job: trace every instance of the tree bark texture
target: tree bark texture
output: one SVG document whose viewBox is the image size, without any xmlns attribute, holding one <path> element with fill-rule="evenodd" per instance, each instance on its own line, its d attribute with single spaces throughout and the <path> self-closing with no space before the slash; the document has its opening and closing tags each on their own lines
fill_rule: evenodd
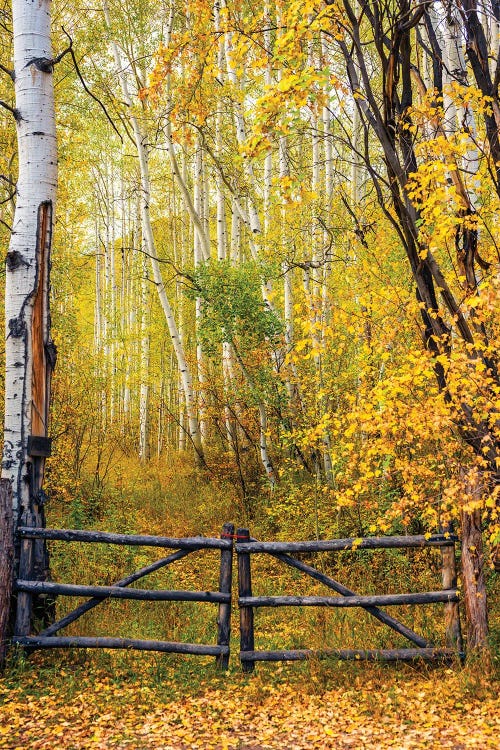
<svg viewBox="0 0 500 750">
<path fill-rule="evenodd" d="M 7 638 L 9 634 L 9 625 L 11 617 L 11 600 L 13 576 L 14 558 L 12 495 L 10 481 L 0 479 L 0 672 L 4 666 L 7 648 Z"/>
<path fill-rule="evenodd" d="M 19 170 L 16 207 L 10 244 L 6 264 L 6 355 L 5 422 L 2 476 L 11 482 L 15 526 L 20 515 L 34 499 L 37 513 L 43 517 L 42 489 L 45 456 L 28 456 L 28 439 L 30 435 L 46 437 L 47 431 L 50 378 L 55 361 L 55 349 L 50 337 L 49 291 L 50 281 L 50 256 L 57 182 L 57 154 L 53 86 L 53 64 L 50 37 L 50 0 L 33 3 L 26 0 L 13 0 L 13 13 L 15 92 L 16 100 L 15 116 L 17 128 Z"/>
<path fill-rule="evenodd" d="M 467 650 L 482 650 L 487 648 L 488 642 L 488 620 L 487 599 L 484 572 L 484 559 L 483 542 L 481 526 L 481 510 L 475 510 L 471 512 L 463 511 L 461 519 L 462 531 L 462 570 L 467 630 Z"/>
</svg>

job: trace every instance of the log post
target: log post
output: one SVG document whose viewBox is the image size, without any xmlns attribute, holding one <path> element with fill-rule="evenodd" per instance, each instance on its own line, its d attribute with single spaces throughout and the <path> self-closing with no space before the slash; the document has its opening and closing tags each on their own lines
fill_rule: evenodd
<svg viewBox="0 0 500 750">
<path fill-rule="evenodd" d="M 488 649 L 488 621 L 487 596 L 484 572 L 484 555 L 481 525 L 481 511 L 477 509 L 472 511 L 462 511 L 461 517 L 462 537 L 462 546 L 461 557 L 465 604 L 467 627 L 467 651 L 484 651 Z"/>
<path fill-rule="evenodd" d="M 460 619 L 459 606 L 459 602 L 449 602 L 444 604 L 445 622 L 445 630 L 446 646 L 455 649 L 460 653 L 463 651 L 463 644 Z M 455 550 L 455 545 L 441 548 L 442 564 L 442 580 L 443 590 L 456 589 L 457 585 L 457 572 Z"/>
<path fill-rule="evenodd" d="M 461 475 L 464 486 L 464 505 L 461 511 L 461 563 L 463 583 L 467 631 L 467 650 L 487 653 L 489 629 L 488 619 L 487 594 L 484 571 L 484 554 L 482 528 L 481 526 L 482 516 L 481 508 L 484 489 L 479 475 L 470 475 L 462 468 Z"/>
<path fill-rule="evenodd" d="M 243 672 L 249 673 L 254 671 L 255 667 L 254 662 L 245 660 L 244 655 L 245 652 L 254 650 L 254 639 L 253 606 L 240 606 L 240 657 Z M 244 597 L 252 597 L 251 570 L 250 554 L 242 552 L 238 552 L 238 580 L 239 598 Z M 242 544 L 249 542 L 250 538 L 248 529 L 241 528 L 237 530 L 238 541 Z"/>
<path fill-rule="evenodd" d="M 14 636 L 30 636 L 33 605 L 33 594 L 29 592 L 18 591 L 17 595 L 16 618 Z M 19 574 L 19 578 L 23 580 L 32 580 L 33 574 L 33 552 L 34 540 L 30 538 L 23 538 L 20 545 Z M 30 511 L 25 511 L 22 516 L 21 522 L 22 526 L 34 526 L 34 514 Z"/>
<path fill-rule="evenodd" d="M 14 560 L 13 513 L 12 502 L 12 488 L 9 480 L 1 479 L 0 484 L 0 671 L 4 668 L 8 641 L 10 618 Z"/>
<path fill-rule="evenodd" d="M 231 600 L 227 603 L 220 603 L 218 610 L 218 635 L 217 644 L 220 646 L 225 646 L 229 647 L 230 642 L 231 624 Z M 231 595 L 232 585 L 232 570 L 233 548 L 221 550 L 220 572 L 219 583 L 219 592 Z M 216 665 L 221 670 L 227 670 L 229 663 L 229 652 L 219 654 L 216 659 Z M 226 523 L 223 527 L 221 538 L 225 539 L 232 538 L 234 534 L 234 524 L 230 523 Z"/>
</svg>

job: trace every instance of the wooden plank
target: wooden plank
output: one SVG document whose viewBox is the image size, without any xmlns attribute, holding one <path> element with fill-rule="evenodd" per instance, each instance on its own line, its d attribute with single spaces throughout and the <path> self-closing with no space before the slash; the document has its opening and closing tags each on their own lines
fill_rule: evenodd
<svg viewBox="0 0 500 750">
<path fill-rule="evenodd" d="M 12 503 L 12 487 L 10 481 L 6 479 L 0 479 L 0 486 L 0 671 L 4 669 L 8 642 L 8 634 L 12 603 L 12 589 L 14 562 L 13 512 Z"/>
<path fill-rule="evenodd" d="M 277 553 L 273 553 L 273 557 L 302 572 L 325 585 L 338 593 L 342 596 L 356 596 L 357 594 L 340 583 L 310 566 L 288 555 Z M 402 635 L 410 641 L 420 647 L 432 647 L 432 644 L 399 621 L 377 607 L 365 605 L 363 608 L 371 615 L 398 633 Z M 457 586 L 455 581 L 453 587 Z M 443 549 L 450 550 L 447 547 Z"/>
<path fill-rule="evenodd" d="M 248 662 L 267 661 L 293 661 L 313 659 L 330 659 L 376 661 L 402 661 L 425 660 L 436 660 L 441 659 L 450 661 L 464 656 L 453 649 L 421 648 L 417 649 L 401 649 L 379 650 L 372 649 L 364 650 L 334 649 L 314 650 L 308 649 L 298 650 L 254 651 L 240 652 L 240 659 Z"/>
<path fill-rule="evenodd" d="M 93 597 L 70 612 L 62 618 L 54 623 L 44 630 L 39 633 L 39 637 L 44 637 L 51 636 L 78 619 L 90 610 L 99 604 L 105 601 L 105 597 Z M 115 583 L 114 586 L 119 587 L 125 587 L 145 576 L 162 568 L 192 553 L 194 550 L 180 550 L 141 569 Z"/>
<path fill-rule="evenodd" d="M 232 569 L 233 555 L 232 548 L 228 550 L 221 550 L 220 570 L 219 581 L 219 591 L 226 594 L 230 597 L 228 602 L 219 604 L 217 621 L 218 627 L 218 634 L 217 643 L 221 646 L 229 646 L 231 630 L 231 602 L 232 580 Z M 227 670 L 229 665 L 229 649 L 228 652 L 219 654 L 216 661 L 217 667 L 221 670 Z M 232 538 L 234 534 L 234 524 L 228 523 L 224 524 L 221 537 L 224 538 Z"/>
<path fill-rule="evenodd" d="M 333 551 L 337 551 L 365 549 L 412 548 L 437 547 L 454 545 L 455 537 L 441 535 L 436 535 L 429 537 L 422 535 L 414 536 L 398 536 L 338 539 L 318 541 L 280 542 L 268 542 L 252 541 L 244 545 L 246 553 L 287 553 Z M 235 548 L 238 553 L 242 550 L 241 540 L 236 543 Z"/>
<path fill-rule="evenodd" d="M 240 618 L 240 649 L 242 654 L 254 650 L 254 627 L 253 604 L 251 574 L 251 565 L 250 556 L 243 551 L 248 543 L 246 540 L 250 538 L 248 529 L 242 528 L 237 529 L 237 536 L 242 542 L 241 547 L 243 548 L 238 555 L 238 579 Z M 253 661 L 247 660 L 243 657 L 241 660 L 242 670 L 247 673 L 254 671 L 254 665 Z M 250 603 L 243 603 L 244 599 L 250 600 Z"/>
<path fill-rule="evenodd" d="M 217 592 L 202 592 L 175 590 L 152 590 L 123 588 L 116 586 L 93 586 L 22 580 L 16 580 L 15 585 L 15 590 L 23 592 L 40 593 L 48 593 L 53 595 L 76 596 L 153 601 L 187 601 L 217 603 L 230 601 L 230 595 Z"/>
<path fill-rule="evenodd" d="M 154 651 L 205 656 L 215 656 L 228 651 L 228 647 L 220 646 L 148 640 L 141 640 L 122 638 L 100 637 L 66 637 L 60 636 L 48 637 L 34 636 L 28 637 L 13 637 L 13 643 L 22 646 L 35 649 L 66 648 L 117 649 L 124 649 Z"/>
<path fill-rule="evenodd" d="M 32 594 L 28 592 L 20 592 L 17 594 L 16 615 L 14 630 L 15 635 L 26 636 L 31 632 L 31 622 L 33 603 L 32 598 Z M 20 549 L 19 575 L 27 579 L 31 578 L 33 574 L 33 549 L 34 545 L 31 538 L 25 538 L 21 540 Z M 31 511 L 25 510 L 22 516 L 22 523 L 27 524 L 34 522 L 34 516 Z"/>
<path fill-rule="evenodd" d="M 444 608 L 446 643 L 448 647 L 454 647 L 461 652 L 463 648 L 459 608 L 458 602 L 451 602 L 446 604 Z M 442 564 L 442 579 L 443 589 L 449 589 L 457 587 L 457 574 L 455 552 L 455 546 L 441 549 Z"/>
<path fill-rule="evenodd" d="M 239 596 L 239 604 L 243 607 L 315 606 L 340 607 L 351 607 L 403 605 L 458 601 L 458 593 L 456 589 L 431 592 L 395 594 L 366 596 L 327 597 L 315 596 L 261 596 L 257 597 Z"/>
<path fill-rule="evenodd" d="M 16 531 L 21 538 L 32 538 L 70 542 L 103 543 L 130 546 L 144 546 L 194 550 L 201 549 L 232 549 L 232 540 L 203 537 L 179 538 L 181 539 L 155 536 L 131 535 L 97 531 L 71 530 L 40 528 L 32 528 L 21 525 Z"/>
</svg>

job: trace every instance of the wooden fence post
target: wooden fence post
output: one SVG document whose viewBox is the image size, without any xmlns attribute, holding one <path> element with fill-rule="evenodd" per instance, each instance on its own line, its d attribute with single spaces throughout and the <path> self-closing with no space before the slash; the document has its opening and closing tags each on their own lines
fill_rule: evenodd
<svg viewBox="0 0 500 750">
<path fill-rule="evenodd" d="M 17 596 L 16 616 L 14 636 L 26 636 L 30 635 L 33 604 L 33 597 L 32 593 L 18 591 Z M 33 572 L 33 550 L 34 540 L 30 538 L 23 538 L 20 545 L 20 556 L 18 578 L 24 580 L 32 580 Z M 21 526 L 26 527 L 32 527 L 35 525 L 34 514 L 30 511 L 25 511 L 22 516 L 21 521 Z"/>
<path fill-rule="evenodd" d="M 240 657 L 243 672 L 249 673 L 254 671 L 255 665 L 253 661 L 244 660 L 244 652 L 254 651 L 254 619 L 252 606 L 240 606 Z M 238 580 L 239 598 L 244 597 L 252 597 L 251 568 L 250 555 L 247 553 L 238 552 Z M 250 541 L 249 529 L 237 529 L 238 542 L 242 544 Z"/>
<path fill-rule="evenodd" d="M 14 558 L 13 518 L 12 499 L 12 489 L 10 480 L 3 478 L 0 482 L 0 671 L 4 668 L 7 650 L 8 634 L 11 613 Z"/>
<path fill-rule="evenodd" d="M 459 602 L 449 602 L 444 604 L 445 622 L 445 628 L 446 646 L 456 649 L 460 654 L 463 650 L 463 644 L 460 619 L 459 606 Z M 441 548 L 442 562 L 442 581 L 443 589 L 456 589 L 457 583 L 457 572 L 455 550 L 455 544 Z"/>
<path fill-rule="evenodd" d="M 231 595 L 232 585 L 232 571 L 233 549 L 231 548 L 221 550 L 221 555 L 219 585 L 219 592 Z M 218 610 L 218 635 L 217 644 L 220 646 L 229 646 L 230 642 L 231 624 L 231 601 L 228 603 L 220 603 Z M 216 657 L 216 664 L 219 669 L 223 670 L 227 670 L 229 663 L 229 653 L 225 654 L 221 654 Z M 234 535 L 234 525 L 230 523 L 226 523 L 223 527 L 221 538 L 226 539 L 232 539 Z"/>
</svg>

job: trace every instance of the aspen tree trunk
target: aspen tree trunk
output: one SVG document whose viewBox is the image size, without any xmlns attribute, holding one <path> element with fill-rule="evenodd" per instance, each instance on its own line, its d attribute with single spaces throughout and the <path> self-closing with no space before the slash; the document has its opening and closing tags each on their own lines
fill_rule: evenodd
<svg viewBox="0 0 500 750">
<path fill-rule="evenodd" d="M 451 78 L 462 85 L 468 85 L 466 64 L 463 49 L 463 34 L 460 20 L 455 10 L 450 8 L 444 25 L 445 63 L 444 69 L 451 74 Z M 479 160 L 478 149 L 474 144 L 478 142 L 477 130 L 474 116 L 470 106 L 455 106 L 454 109 L 457 119 L 452 128 L 452 133 L 458 128 L 464 128 L 470 135 L 467 150 L 462 160 L 464 170 L 469 174 L 474 175 L 473 185 L 469 185 L 469 195 L 471 206 L 475 211 L 478 205 L 477 192 L 479 181 L 476 176 L 479 169 Z"/>
<path fill-rule="evenodd" d="M 2 477 L 11 481 L 15 524 L 30 508 L 38 525 L 43 523 L 43 483 L 45 456 L 49 454 L 47 436 L 51 374 L 55 363 L 55 349 L 50 336 L 49 292 L 50 280 L 50 260 L 57 181 L 57 154 L 53 86 L 53 65 L 50 38 L 50 0 L 39 0 L 35 3 L 25 0 L 13 0 L 14 62 L 19 171 L 16 206 L 11 239 L 6 261 L 6 290 L 5 295 L 6 345 L 5 418 Z M 36 565 L 42 568 L 46 567 L 46 555 L 36 553 Z M 30 436 L 42 438 L 41 441 L 30 440 Z"/>
<path fill-rule="evenodd" d="M 144 255 L 143 264 L 143 271 L 141 283 L 141 374 L 139 401 L 139 457 L 142 462 L 149 460 L 149 371 L 150 349 L 150 341 L 148 329 L 149 306 L 149 295 L 147 275 L 147 260 Z"/>
<path fill-rule="evenodd" d="M 323 321 L 326 306 L 327 260 L 324 249 L 329 241 L 326 231 L 319 232 L 314 224 L 311 228 L 312 265 L 306 276 L 306 292 L 309 302 L 311 318 L 313 325 L 311 340 L 314 353 L 313 360 L 315 365 L 317 381 L 320 392 L 324 392 L 323 365 L 323 333 L 315 327 Z M 316 102 L 311 102 L 311 155 L 312 159 L 311 170 L 311 188 L 314 193 L 324 193 L 329 207 L 332 190 L 332 146 L 327 129 L 330 125 L 330 115 L 328 106 L 324 107 L 321 113 L 321 125 L 324 131 L 320 133 L 320 118 Z M 323 471 L 328 484 L 332 484 L 331 442 L 329 433 L 326 429 L 321 436 L 322 449 Z M 321 63 L 316 58 L 311 42 L 308 51 L 308 64 L 317 68 Z M 326 398 L 322 396 L 319 405 L 322 418 L 327 409 Z M 315 460 L 317 477 L 321 474 L 319 463 Z M 321 149 L 322 141 L 324 145 L 322 154 Z M 323 175 L 321 168 L 324 163 Z"/>
<path fill-rule="evenodd" d="M 240 261 L 241 251 L 241 226 L 240 215 L 238 210 L 236 198 L 233 195 L 232 199 L 231 222 L 231 234 L 230 245 L 231 259 L 234 263 Z"/>
<path fill-rule="evenodd" d="M 216 205 L 217 245 L 217 257 L 219 261 L 225 260 L 227 251 L 227 235 L 226 216 L 222 177 L 219 170 L 215 169 Z M 223 130 L 223 115 L 222 108 L 218 106 L 216 117 L 215 130 L 215 146 L 218 159 L 221 159 L 223 148 L 222 138 Z M 222 36 L 219 40 L 217 51 L 217 66 L 219 74 L 222 78 L 224 74 L 224 41 Z M 220 15 L 220 0 L 215 0 L 214 7 L 214 24 L 215 32 L 218 36 L 221 30 Z"/>
<path fill-rule="evenodd" d="M 95 295 L 94 318 L 94 349 L 98 356 L 97 357 L 98 363 L 100 358 L 99 354 L 101 350 L 102 342 L 102 301 L 101 278 L 101 255 L 99 245 L 99 236 L 97 220 L 96 218 L 95 225 L 95 245 L 96 249 L 95 256 Z"/>
<path fill-rule="evenodd" d="M 207 198 L 205 193 L 204 164 L 201 137 L 199 133 L 196 139 L 194 164 L 193 185 L 194 206 L 205 234 L 208 238 L 204 218 L 204 205 Z M 201 441 L 203 446 L 207 435 L 206 401 L 206 360 L 201 343 L 198 341 L 196 345 L 196 355 L 198 382 L 198 416 Z M 194 264 L 197 268 L 205 259 L 203 253 L 203 240 L 195 225 L 194 230 Z M 198 296 L 195 303 L 195 322 L 197 332 L 200 325 L 203 313 L 203 299 Z"/>
<path fill-rule="evenodd" d="M 238 450 L 238 429 L 229 405 L 232 391 L 233 381 L 232 352 L 229 341 L 224 341 L 222 345 L 222 368 L 224 395 L 224 421 L 227 441 L 236 454 Z M 217 258 L 220 263 L 226 260 L 228 251 L 226 215 L 224 199 L 223 182 L 220 172 L 217 168 L 215 174 L 217 216 Z M 221 159 L 223 148 L 222 138 L 223 128 L 223 115 L 222 108 L 218 107 L 216 117 L 215 145 L 217 158 Z M 217 63 L 218 73 L 221 79 L 225 74 L 225 52 L 224 37 L 220 36 L 217 51 Z M 220 0 L 214 0 L 214 27 L 216 35 L 220 35 L 221 31 L 221 21 L 220 16 L 221 4 Z M 233 217 L 239 225 L 239 218 L 233 212 Z M 235 404 L 235 412 L 238 413 L 238 406 Z"/>
<path fill-rule="evenodd" d="M 184 395 L 187 419 L 189 427 L 189 433 L 195 453 L 195 461 L 202 466 L 205 462 L 196 408 L 196 401 L 193 386 L 191 371 L 188 363 L 170 302 L 167 295 L 159 263 L 150 215 L 150 185 L 148 151 L 146 135 L 142 131 L 137 118 L 134 114 L 129 114 L 129 121 L 131 125 L 139 162 L 141 179 L 141 215 L 143 231 L 147 246 L 147 251 L 150 258 L 154 281 L 156 285 L 161 305 L 164 313 L 178 365 Z M 111 41 L 117 75 L 119 79 L 125 104 L 133 112 L 133 104 L 128 85 L 126 74 L 122 64 L 120 52 L 116 43 Z M 105 2 L 103 6 L 107 28 L 111 28 L 109 12 Z"/>
<path fill-rule="evenodd" d="M 178 220 L 176 222 L 177 231 L 174 231 L 173 238 L 173 245 L 174 259 L 177 267 L 184 268 L 188 254 L 187 250 L 188 242 L 188 231 L 185 221 L 181 222 L 180 227 Z M 178 313 L 178 328 L 180 341 L 183 346 L 185 341 L 185 310 L 184 299 L 182 289 L 182 279 L 179 277 L 176 282 L 176 297 Z M 186 417 L 185 400 L 178 398 L 178 433 L 177 448 L 180 453 L 186 451 Z M 177 207 L 177 193 L 175 188 L 176 184 L 174 180 L 173 185 L 173 196 L 174 214 L 177 220 L 179 210 L 180 217 L 180 208 Z M 182 174 L 185 182 L 187 179 L 187 167 L 185 154 L 183 154 Z M 179 381 L 178 388 L 179 394 L 183 393 L 182 382 L 179 375 Z"/>
</svg>

